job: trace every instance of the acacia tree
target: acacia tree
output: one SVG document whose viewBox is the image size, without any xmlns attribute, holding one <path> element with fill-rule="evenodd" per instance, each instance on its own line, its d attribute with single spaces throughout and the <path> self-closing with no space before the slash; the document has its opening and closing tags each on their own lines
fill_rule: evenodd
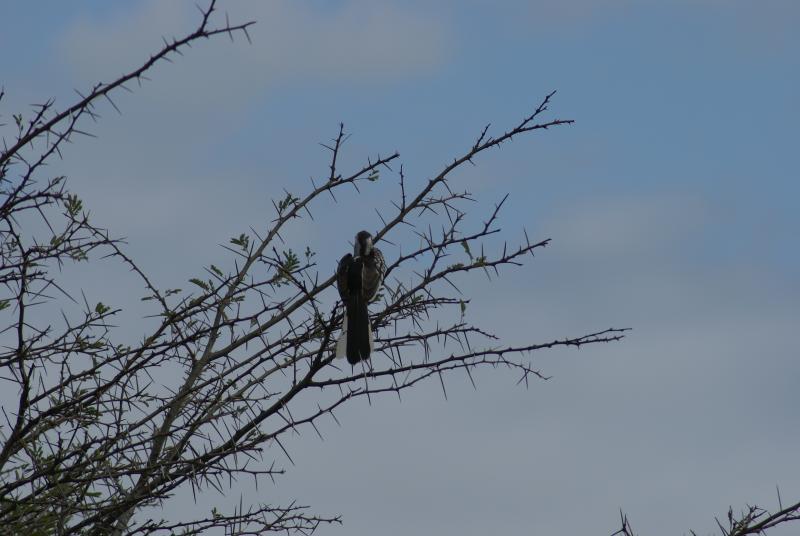
<svg viewBox="0 0 800 536">
<path fill-rule="evenodd" d="M 464 217 L 471 194 L 450 183 L 454 171 L 512 138 L 568 124 L 570 120 L 544 119 L 553 94 L 547 95 L 532 112 L 502 134 L 492 135 L 486 126 L 463 154 L 424 180 L 406 180 L 397 153 L 369 159 L 358 169 L 342 170 L 338 164 L 346 134 L 342 125 L 329 145 L 330 165 L 304 194 L 285 193 L 274 202 L 275 218 L 268 226 L 233 237 L 227 248 L 228 270 L 210 264 L 202 276 L 189 279 L 192 290 L 158 288 L 110 233 L 92 223 L 78 196 L 67 189 L 65 177 L 47 175 L 45 166 L 93 119 L 103 101 L 114 108 L 113 94 L 142 79 L 150 68 L 203 38 L 245 35 L 252 22 L 214 26 L 216 1 L 210 2 L 193 33 L 168 42 L 140 66 L 112 82 L 96 84 L 74 104 L 58 112 L 51 100 L 35 107 L 28 117 L 13 115 L 14 139 L 5 140 L 0 162 L 0 254 L 0 310 L 4 310 L 0 371 L 16 388 L 15 404 L 3 407 L 5 421 L 0 424 L 0 522 L 11 534 L 197 534 L 223 530 L 231 534 L 256 534 L 273 531 L 312 533 L 322 523 L 339 522 L 339 517 L 321 517 L 302 506 L 255 504 L 194 519 L 155 519 L 139 514 L 146 508 L 165 504 L 179 488 L 224 490 L 238 477 L 270 478 L 283 472 L 273 458 L 289 455 L 280 438 L 303 426 L 319 432 L 316 423 L 355 398 L 401 393 L 423 380 L 443 381 L 445 375 L 485 368 L 509 370 L 523 383 L 541 375 L 531 365 L 529 353 L 558 346 L 578 346 L 622 339 L 625 329 L 609 328 L 571 338 L 505 346 L 486 327 L 471 324 L 466 313 L 469 298 L 458 289 L 463 278 L 495 274 L 505 265 L 518 265 L 548 244 L 548 239 L 508 246 L 495 224 L 503 203 L 498 204 L 481 225 L 470 229 Z M 354 368 L 333 359 L 334 342 L 343 324 L 332 273 L 317 267 L 314 252 L 280 249 L 280 233 L 342 190 L 388 177 L 399 183 L 393 212 L 374 233 L 375 240 L 395 244 L 400 253 L 389 261 L 383 290 L 372 305 L 377 347 L 372 361 Z M 60 265 L 87 262 L 101 255 L 117 259 L 137 275 L 158 320 L 154 328 L 135 343 L 119 340 L 112 323 L 119 310 L 84 301 L 82 314 L 46 324 L 42 312 L 71 297 L 58 281 Z M 754 510 L 726 534 L 746 534 L 796 517 L 799 504 L 773 515 Z M 172 380 L 156 373 L 164 365 L 181 370 Z M 626 518 L 619 533 L 631 534 Z"/>
</svg>

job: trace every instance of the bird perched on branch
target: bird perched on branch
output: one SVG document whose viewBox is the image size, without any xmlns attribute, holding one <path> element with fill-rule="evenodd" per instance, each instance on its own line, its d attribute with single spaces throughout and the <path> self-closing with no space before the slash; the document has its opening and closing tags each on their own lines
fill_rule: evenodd
<svg viewBox="0 0 800 536">
<path fill-rule="evenodd" d="M 368 303 L 376 296 L 381 285 L 386 268 L 385 260 L 380 250 L 373 245 L 373 237 L 368 231 L 361 231 L 355 236 L 354 252 L 346 254 L 339 262 L 337 270 L 337 284 L 340 296 L 345 306 L 345 313 L 342 332 L 336 346 L 336 357 L 346 356 L 349 363 L 354 364 L 369 358 L 373 347 L 373 339 L 368 310 Z"/>
</svg>

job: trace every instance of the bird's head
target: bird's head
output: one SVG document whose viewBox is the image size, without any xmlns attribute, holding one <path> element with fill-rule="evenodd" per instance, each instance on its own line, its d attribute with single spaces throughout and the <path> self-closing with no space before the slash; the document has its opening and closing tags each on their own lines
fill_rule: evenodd
<svg viewBox="0 0 800 536">
<path fill-rule="evenodd" d="M 372 236 L 369 232 L 361 230 L 355 237 L 354 250 L 354 257 L 362 256 L 366 256 L 370 254 L 373 248 L 373 241 Z"/>
</svg>

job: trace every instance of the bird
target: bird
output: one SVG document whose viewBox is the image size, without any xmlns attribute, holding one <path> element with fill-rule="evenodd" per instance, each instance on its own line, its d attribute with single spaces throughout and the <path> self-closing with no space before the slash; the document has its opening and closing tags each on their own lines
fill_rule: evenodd
<svg viewBox="0 0 800 536">
<path fill-rule="evenodd" d="M 349 363 L 353 365 L 369 358 L 373 348 L 373 338 L 368 309 L 369 302 L 375 298 L 381 286 L 386 269 L 384 257 L 380 250 L 373 245 L 373 236 L 368 232 L 362 230 L 355 235 L 354 251 L 343 256 L 339 261 L 336 274 L 338 291 L 345 308 L 342 332 L 336 345 L 336 357 L 346 356 Z"/>
</svg>

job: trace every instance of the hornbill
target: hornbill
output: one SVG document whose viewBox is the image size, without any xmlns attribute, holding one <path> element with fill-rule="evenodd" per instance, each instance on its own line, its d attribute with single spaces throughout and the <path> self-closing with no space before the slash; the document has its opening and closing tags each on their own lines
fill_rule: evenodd
<svg viewBox="0 0 800 536">
<path fill-rule="evenodd" d="M 345 306 L 345 313 L 342 332 L 336 346 L 336 357 L 346 356 L 349 363 L 354 364 L 369 358 L 373 347 L 373 340 L 367 304 L 376 296 L 381 285 L 386 268 L 385 260 L 380 250 L 374 247 L 372 236 L 368 231 L 360 231 L 355 238 L 353 255 L 349 253 L 342 257 L 337 267 L 337 284 L 340 296 Z"/>
</svg>

